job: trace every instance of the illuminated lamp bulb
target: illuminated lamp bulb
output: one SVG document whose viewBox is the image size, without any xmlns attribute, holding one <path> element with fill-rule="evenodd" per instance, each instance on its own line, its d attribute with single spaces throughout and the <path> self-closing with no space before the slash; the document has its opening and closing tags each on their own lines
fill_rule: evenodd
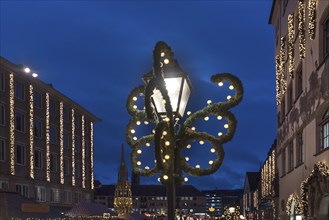
<svg viewBox="0 0 329 220">
<path fill-rule="evenodd" d="M 190 128 L 194 131 L 197 129 L 194 127 Z"/>
<path fill-rule="evenodd" d="M 153 135 L 155 132 L 154 128 L 152 131 Z"/>
<path fill-rule="evenodd" d="M 24 70 L 25 73 L 30 73 L 31 69 L 30 71 L 30 68 L 26 67 Z"/>
<path fill-rule="evenodd" d="M 210 151 L 213 153 L 215 153 L 215 148 L 211 148 Z"/>
<path fill-rule="evenodd" d="M 198 142 L 200 143 L 198 144 L 203 145 L 204 143 L 204 141 L 202 140 Z"/>
<path fill-rule="evenodd" d="M 131 129 L 131 133 L 134 134 L 135 132 L 135 130 L 133 129 Z"/>
<path fill-rule="evenodd" d="M 217 119 L 220 120 L 222 119 L 222 116 L 218 115 L 220 116 L 217 116 Z"/>
<path fill-rule="evenodd" d="M 32 73 L 32 77 L 36 78 L 37 76 L 38 78 L 38 74 L 36 73 Z"/>
<path fill-rule="evenodd" d="M 144 124 L 147 125 L 150 123 L 148 121 L 144 121 Z"/>
<path fill-rule="evenodd" d="M 141 161 L 137 161 L 136 165 L 137 164 L 139 167 L 141 165 Z"/>
<path fill-rule="evenodd" d="M 161 52 L 160 56 L 163 57 L 165 56 L 165 52 Z"/>
<path fill-rule="evenodd" d="M 207 103 L 209 105 L 213 102 L 210 100 L 208 100 Z"/>
<path fill-rule="evenodd" d="M 231 84 L 229 87 L 230 90 L 233 90 L 234 88 L 233 84 L 232 86 Z"/>
<path fill-rule="evenodd" d="M 212 159 L 211 161 L 210 159 L 209 164 L 212 165 L 213 163 Z"/>
<path fill-rule="evenodd" d="M 228 124 L 224 124 L 224 128 L 228 128 L 229 127 Z"/>
<path fill-rule="evenodd" d="M 218 136 L 222 136 L 223 134 L 224 133 L 220 132 L 219 131 Z"/>
<path fill-rule="evenodd" d="M 209 117 L 207 116 L 203 119 L 206 121 L 210 120 L 209 119 Z"/>
<path fill-rule="evenodd" d="M 134 139 L 136 142 L 137 138 L 138 137 L 133 137 L 133 141 Z"/>
<path fill-rule="evenodd" d="M 163 136 L 166 136 L 167 135 L 167 131 L 163 131 Z"/>
<path fill-rule="evenodd" d="M 165 143 L 166 146 L 169 146 L 170 144 L 169 140 L 168 142 L 167 140 Z"/>
<path fill-rule="evenodd" d="M 138 121 L 137 120 L 136 125 L 140 125 L 141 123 L 142 122 Z"/>
<path fill-rule="evenodd" d="M 154 160 L 154 164 L 155 163 L 158 161 Z"/>
<path fill-rule="evenodd" d="M 162 181 L 160 179 L 160 176 L 157 180 L 158 180 L 158 182 Z"/>
<path fill-rule="evenodd" d="M 164 120 L 167 122 L 171 121 L 170 120 L 167 116 Z"/>
<path fill-rule="evenodd" d="M 150 143 L 146 143 L 146 146 L 149 147 L 150 145 Z"/>
<path fill-rule="evenodd" d="M 165 155 L 164 159 L 165 158 L 167 160 L 171 157 L 169 155 Z"/>
<path fill-rule="evenodd" d="M 150 169 L 149 166 L 145 166 L 145 170 L 149 170 Z"/>
<path fill-rule="evenodd" d="M 140 150 L 137 150 L 137 153 L 140 154 L 142 153 L 142 150 L 138 149 Z"/>
<path fill-rule="evenodd" d="M 133 101 L 137 101 L 137 97 L 133 97 Z"/>
<path fill-rule="evenodd" d="M 200 168 L 200 165 L 198 165 L 194 166 L 198 169 Z"/>
<path fill-rule="evenodd" d="M 187 182 L 188 182 L 188 178 L 186 177 L 184 177 L 184 181 Z"/>
<path fill-rule="evenodd" d="M 166 100 L 163 99 L 162 102 L 164 104 L 166 104 Z"/>
<path fill-rule="evenodd" d="M 189 157 L 185 157 L 185 160 L 188 161 L 189 161 Z"/>
<path fill-rule="evenodd" d="M 227 100 L 230 100 L 232 98 L 229 94 L 227 97 Z"/>
<path fill-rule="evenodd" d="M 219 86 L 221 86 L 219 87 L 223 86 L 223 82 L 219 82 L 218 85 Z"/>
<path fill-rule="evenodd" d="M 169 59 L 164 59 L 164 64 L 169 64 Z"/>
<path fill-rule="evenodd" d="M 191 145 L 189 144 L 185 147 L 188 149 L 192 148 L 191 147 Z"/>
<path fill-rule="evenodd" d="M 137 105 L 133 105 L 133 108 L 136 109 L 137 109 Z"/>
<path fill-rule="evenodd" d="M 191 113 L 191 111 L 187 111 L 187 115 L 190 115 Z"/>
<path fill-rule="evenodd" d="M 166 161 L 167 160 L 163 159 L 163 163 L 166 163 Z"/>
<path fill-rule="evenodd" d="M 168 180 L 166 179 L 170 178 L 166 175 L 164 175 L 163 178 L 164 180 Z"/>
</svg>

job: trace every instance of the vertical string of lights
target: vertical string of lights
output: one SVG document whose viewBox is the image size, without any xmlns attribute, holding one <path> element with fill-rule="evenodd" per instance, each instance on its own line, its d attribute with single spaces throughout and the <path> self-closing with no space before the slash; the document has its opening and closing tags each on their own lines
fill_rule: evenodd
<svg viewBox="0 0 329 220">
<path fill-rule="evenodd" d="M 305 58 L 306 52 L 306 47 L 305 30 L 305 5 L 304 0 L 298 0 L 298 22 L 299 40 L 299 45 L 300 57 L 301 59 Z"/>
<path fill-rule="evenodd" d="M 294 23 L 294 16 L 293 14 L 289 14 L 288 17 L 288 53 L 289 65 L 288 69 L 290 78 L 293 78 L 294 64 L 294 40 L 295 36 Z"/>
<path fill-rule="evenodd" d="M 49 93 L 46 93 L 46 178 L 49 183 L 50 181 L 50 121 L 49 110 L 50 102 L 49 97 Z"/>
<path fill-rule="evenodd" d="M 93 122 L 91 122 L 90 125 L 90 149 L 91 153 L 90 151 L 91 168 L 91 189 L 94 189 L 94 145 L 93 138 L 94 140 L 93 134 L 94 130 L 93 132 Z"/>
<path fill-rule="evenodd" d="M 9 95 L 10 101 L 10 171 L 11 175 L 15 175 L 15 124 L 14 105 L 14 74 L 12 73 L 11 72 L 10 77 L 9 85 L 10 91 Z"/>
<path fill-rule="evenodd" d="M 276 75 L 276 98 L 277 104 L 278 106 L 281 102 L 281 88 L 280 81 L 281 83 L 280 68 L 280 56 L 278 55 L 276 55 L 275 59 Z"/>
<path fill-rule="evenodd" d="M 72 186 L 75 186 L 75 116 L 74 118 L 75 114 L 74 109 L 72 109 L 71 115 L 72 131 Z"/>
<path fill-rule="evenodd" d="M 60 102 L 60 183 L 63 184 L 64 184 L 64 147 L 63 132 L 64 128 L 63 123 L 63 102 Z"/>
<path fill-rule="evenodd" d="M 313 40 L 314 40 L 315 36 L 316 20 L 316 0 L 309 0 L 308 11 L 309 23 L 309 27 L 308 31 L 310 39 Z"/>
<path fill-rule="evenodd" d="M 85 173 L 85 122 L 84 115 L 82 115 L 82 127 L 81 125 L 82 133 L 82 141 L 81 139 L 82 143 L 82 188 L 85 188 L 85 182 L 86 178 Z"/>
<path fill-rule="evenodd" d="M 29 117 L 30 115 L 29 121 L 30 125 L 29 127 L 30 151 L 30 176 L 33 180 L 34 178 L 34 106 L 33 101 L 34 103 L 33 91 L 33 87 L 31 84 L 29 87 Z"/>
</svg>

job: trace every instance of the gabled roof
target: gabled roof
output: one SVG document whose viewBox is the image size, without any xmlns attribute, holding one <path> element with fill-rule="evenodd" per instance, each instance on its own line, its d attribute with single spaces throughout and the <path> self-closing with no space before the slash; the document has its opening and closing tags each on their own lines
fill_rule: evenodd
<svg viewBox="0 0 329 220">
<path fill-rule="evenodd" d="M 259 180 L 259 172 L 246 172 L 245 187 L 245 192 L 246 194 L 246 190 L 250 192 L 254 191 L 258 188 L 257 187 Z M 250 189 L 247 189 L 248 188 Z"/>
</svg>

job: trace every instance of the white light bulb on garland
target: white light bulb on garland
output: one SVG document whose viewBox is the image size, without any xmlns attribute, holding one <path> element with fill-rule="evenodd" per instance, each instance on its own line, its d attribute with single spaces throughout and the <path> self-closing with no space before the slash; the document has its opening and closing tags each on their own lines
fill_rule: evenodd
<svg viewBox="0 0 329 220">
<path fill-rule="evenodd" d="M 221 86 L 219 87 L 223 86 L 223 82 L 219 82 L 218 85 L 219 86 Z"/>
<path fill-rule="evenodd" d="M 166 146 L 169 146 L 170 144 L 169 140 L 168 142 L 167 140 L 165 143 Z"/>
<path fill-rule="evenodd" d="M 167 160 L 171 157 L 169 155 L 165 155 L 164 159 L 165 158 Z"/>
<path fill-rule="evenodd" d="M 164 180 L 168 180 L 166 179 L 170 178 L 166 175 L 164 175 L 163 178 Z"/>
<path fill-rule="evenodd" d="M 137 137 L 133 137 L 133 140 L 137 141 L 135 140 L 139 139 Z"/>
<path fill-rule="evenodd" d="M 198 165 L 194 166 L 198 169 L 200 168 L 200 165 Z"/>
<path fill-rule="evenodd" d="M 213 102 L 210 100 L 208 100 L 207 103 L 209 105 Z"/>
<path fill-rule="evenodd" d="M 209 117 L 207 116 L 203 119 L 206 121 L 210 120 L 209 119 Z"/>
<path fill-rule="evenodd" d="M 195 131 L 197 129 L 194 127 L 192 127 L 191 130 Z"/>
<path fill-rule="evenodd" d="M 189 161 L 189 157 L 185 157 L 185 160 L 188 161 Z"/>
<path fill-rule="evenodd" d="M 134 134 L 135 132 L 135 130 L 133 129 L 131 129 L 131 133 Z"/>
<path fill-rule="evenodd" d="M 137 97 L 133 97 L 133 101 L 137 101 Z"/>
<path fill-rule="evenodd" d="M 153 135 L 155 132 L 154 128 L 152 131 Z"/>
<path fill-rule="evenodd" d="M 184 177 L 184 181 L 187 182 L 188 182 L 188 178 L 186 177 Z"/>
<path fill-rule="evenodd" d="M 155 163 L 158 161 L 154 160 L 154 164 Z"/>
<path fill-rule="evenodd" d="M 188 149 L 192 148 L 191 147 L 191 145 L 189 144 L 185 147 Z"/>
<path fill-rule="evenodd" d="M 26 67 L 24 70 L 25 73 L 30 73 L 31 69 L 30 71 L 30 68 Z"/>
<path fill-rule="evenodd" d="M 169 117 L 166 117 L 164 120 L 167 122 L 171 121 L 170 120 Z"/>
<path fill-rule="evenodd" d="M 163 99 L 162 102 L 164 104 L 166 104 L 166 100 Z"/>
<path fill-rule="evenodd" d="M 144 124 L 147 125 L 150 123 L 148 121 L 144 121 Z"/>
<path fill-rule="evenodd" d="M 160 56 L 163 57 L 165 56 L 165 52 L 161 52 Z"/>
<path fill-rule="evenodd" d="M 142 152 L 142 150 L 138 149 L 137 152 L 139 154 L 143 153 Z"/>
<path fill-rule="evenodd" d="M 149 147 L 150 145 L 150 143 L 146 143 L 146 146 Z"/>
<path fill-rule="evenodd" d="M 162 135 L 163 133 L 163 136 L 165 136 L 167 135 L 167 131 L 163 131 Z"/>
<path fill-rule="evenodd" d="M 157 179 L 159 183 L 161 181 L 160 177 Z"/>
<path fill-rule="evenodd" d="M 224 133 L 220 132 L 219 131 L 218 136 L 222 136 L 223 134 Z"/>
<path fill-rule="evenodd" d="M 212 159 L 211 161 L 210 159 L 209 164 L 212 165 L 213 163 Z"/>
<path fill-rule="evenodd" d="M 150 169 L 149 166 L 145 166 L 145 170 L 149 170 Z"/>
<path fill-rule="evenodd" d="M 231 96 L 229 94 L 227 97 L 227 100 L 230 100 L 231 98 Z"/>
<path fill-rule="evenodd" d="M 166 161 L 167 160 L 163 159 L 163 163 L 166 163 Z"/>
<path fill-rule="evenodd" d="M 169 64 L 169 59 L 164 59 L 164 64 Z"/>
<path fill-rule="evenodd" d="M 229 87 L 230 90 L 233 90 L 234 88 L 233 84 L 232 86 L 231 84 Z"/>
<path fill-rule="evenodd" d="M 215 148 L 211 148 L 210 151 L 213 153 L 215 153 Z"/>
<path fill-rule="evenodd" d="M 229 127 L 228 124 L 224 124 L 224 128 L 228 128 Z"/>
<path fill-rule="evenodd" d="M 202 141 L 201 139 L 199 142 L 200 145 L 203 145 L 204 143 L 203 139 Z"/>
<path fill-rule="evenodd" d="M 217 116 L 217 119 L 220 120 L 222 119 L 222 116 L 218 115 L 220 116 Z"/>
<path fill-rule="evenodd" d="M 137 161 L 136 165 L 137 164 L 139 167 L 141 165 L 141 161 Z"/>
<path fill-rule="evenodd" d="M 191 111 L 187 111 L 187 115 L 191 115 Z"/>
<path fill-rule="evenodd" d="M 133 108 L 136 109 L 137 109 L 137 105 L 133 105 Z"/>
<path fill-rule="evenodd" d="M 137 120 L 136 125 L 140 125 L 141 123 L 142 122 L 138 121 Z"/>
</svg>

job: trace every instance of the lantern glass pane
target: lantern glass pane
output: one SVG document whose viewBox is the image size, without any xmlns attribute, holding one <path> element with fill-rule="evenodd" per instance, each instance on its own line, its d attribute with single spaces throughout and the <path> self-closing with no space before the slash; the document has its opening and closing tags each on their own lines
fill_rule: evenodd
<svg viewBox="0 0 329 220">
<path fill-rule="evenodd" d="M 187 104 L 191 91 L 186 79 L 184 79 L 184 83 L 183 87 L 182 94 L 179 107 L 179 113 L 181 117 L 183 117 Z"/>
</svg>

